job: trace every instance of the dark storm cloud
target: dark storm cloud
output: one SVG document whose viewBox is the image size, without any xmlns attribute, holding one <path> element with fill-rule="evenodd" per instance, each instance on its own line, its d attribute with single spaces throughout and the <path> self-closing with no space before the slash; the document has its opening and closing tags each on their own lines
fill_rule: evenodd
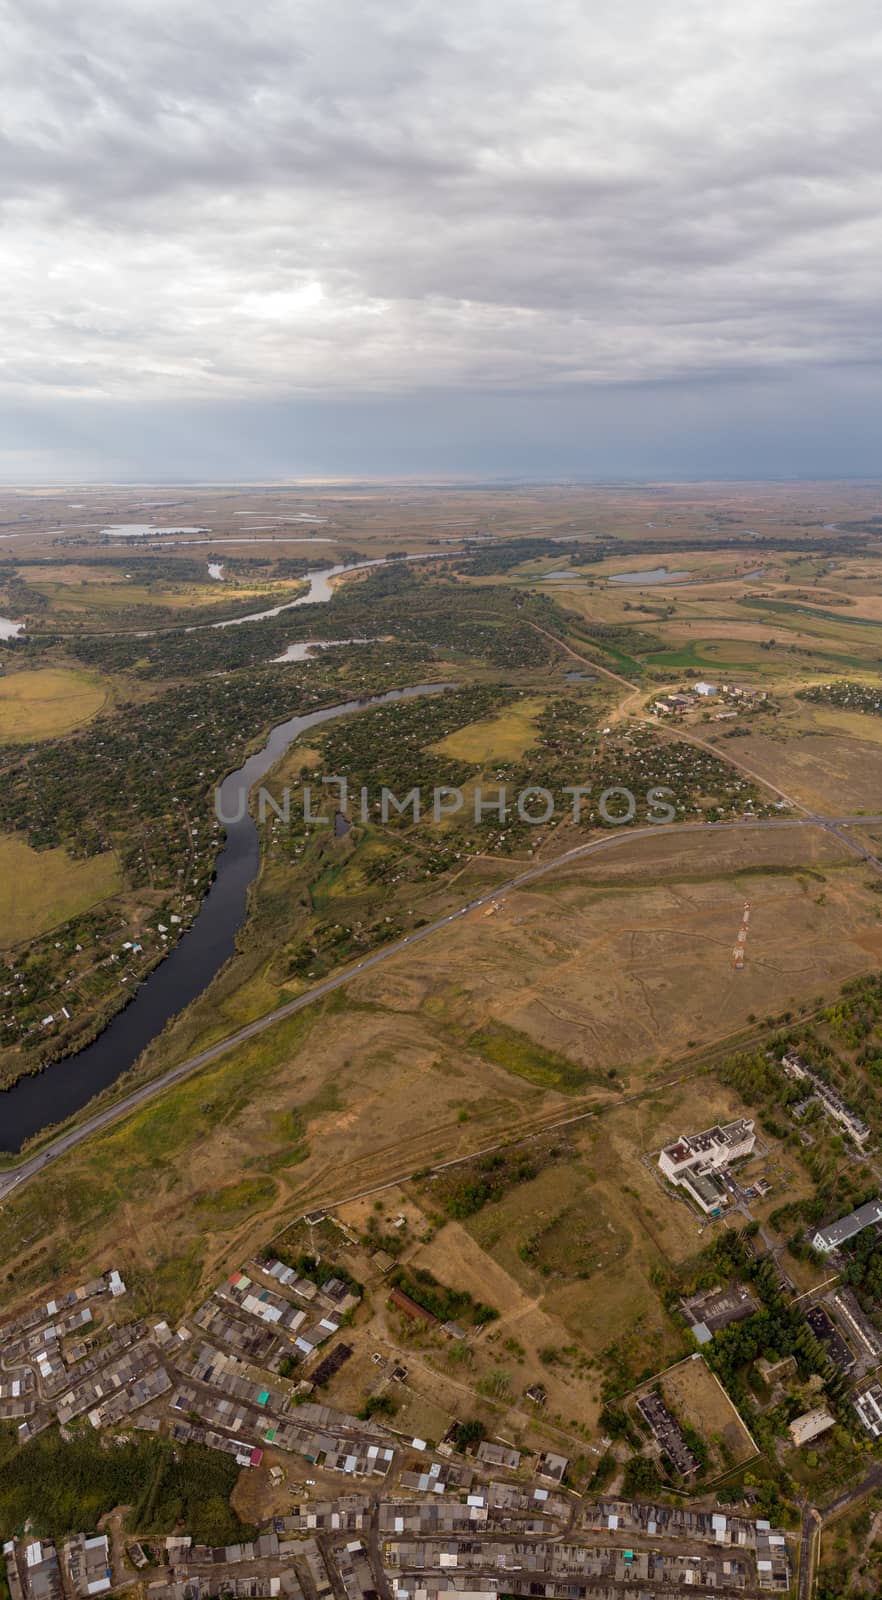
<svg viewBox="0 0 882 1600">
<path fill-rule="evenodd" d="M 227 0 L 85 0 L 6 3 L 0 113 L 0 388 L 27 403 L 77 395 L 151 405 L 202 400 L 278 404 L 293 396 L 338 397 L 473 387 L 490 394 L 728 379 L 853 369 L 882 357 L 879 299 L 882 114 L 877 93 L 882 42 L 874 5 L 858 0 L 836 10 L 815 0 L 622 1 L 615 5 L 451 0 L 445 5 L 391 0 L 232 4 Z"/>
</svg>

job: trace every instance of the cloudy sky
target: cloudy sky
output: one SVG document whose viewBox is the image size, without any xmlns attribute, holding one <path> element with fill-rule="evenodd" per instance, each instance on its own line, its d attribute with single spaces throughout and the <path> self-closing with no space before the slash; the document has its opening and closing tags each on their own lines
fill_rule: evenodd
<svg viewBox="0 0 882 1600">
<path fill-rule="evenodd" d="M 0 0 L 4 47 L 0 75 L 0 478 L 425 473 L 692 475 L 882 474 L 877 454 L 882 416 L 880 281 L 882 274 L 882 15 L 871 0 L 550 0 L 124 0 Z"/>
</svg>

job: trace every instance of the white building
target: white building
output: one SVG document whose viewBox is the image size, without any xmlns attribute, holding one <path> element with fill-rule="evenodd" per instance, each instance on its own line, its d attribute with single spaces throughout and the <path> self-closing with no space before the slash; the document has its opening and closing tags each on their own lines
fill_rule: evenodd
<svg viewBox="0 0 882 1600">
<path fill-rule="evenodd" d="M 705 681 L 699 681 L 693 685 L 693 689 L 696 694 L 703 697 L 708 697 L 715 696 L 718 691 L 716 686 Z"/>
<path fill-rule="evenodd" d="M 716 1125 L 700 1133 L 683 1136 L 660 1152 L 658 1163 L 665 1176 L 673 1183 L 678 1183 L 687 1172 L 695 1171 L 703 1174 L 723 1170 L 738 1159 L 753 1152 L 756 1140 L 754 1122 L 749 1119 L 739 1119 L 727 1125 Z"/>
<path fill-rule="evenodd" d="M 882 1221 L 882 1200 L 878 1199 L 866 1203 L 853 1212 L 825 1228 L 818 1230 L 812 1240 L 813 1247 L 823 1254 L 829 1253 L 868 1227 Z"/>
<path fill-rule="evenodd" d="M 727 1204 L 728 1200 L 720 1185 L 714 1182 L 715 1175 L 724 1171 L 734 1162 L 752 1153 L 756 1142 L 754 1122 L 749 1119 L 740 1119 L 727 1125 L 717 1125 L 698 1134 L 684 1135 L 660 1152 L 657 1162 L 663 1174 L 673 1184 L 683 1186 L 706 1214 L 715 1214 Z"/>
<path fill-rule="evenodd" d="M 866 1430 L 874 1439 L 878 1439 L 882 1434 L 882 1388 L 878 1383 L 874 1383 L 868 1390 L 855 1398 L 854 1405 L 862 1424 Z"/>
</svg>

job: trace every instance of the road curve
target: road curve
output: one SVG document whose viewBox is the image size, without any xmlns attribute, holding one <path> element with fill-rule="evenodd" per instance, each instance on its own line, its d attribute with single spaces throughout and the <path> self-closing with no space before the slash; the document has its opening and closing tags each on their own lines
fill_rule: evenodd
<svg viewBox="0 0 882 1600">
<path fill-rule="evenodd" d="M 815 825 L 835 835 L 842 843 L 882 872 L 882 864 L 865 846 L 842 831 L 850 824 L 880 824 L 882 816 L 827 818 L 811 815 L 795 818 L 742 819 L 709 823 L 666 823 L 652 824 L 600 836 L 551 859 L 531 866 L 505 882 L 494 886 L 454 911 L 414 931 L 317 984 L 294 999 L 190 1057 L 59 1135 L 40 1151 L 0 1176 L 0 1201 L 92 1135 L 115 1122 L 248 1040 L 350 983 L 358 977 L 453 924 L 481 907 L 590 855 L 649 837 L 676 834 L 687 837 L 697 833 L 716 833 L 741 829 L 788 830 Z"/>
</svg>

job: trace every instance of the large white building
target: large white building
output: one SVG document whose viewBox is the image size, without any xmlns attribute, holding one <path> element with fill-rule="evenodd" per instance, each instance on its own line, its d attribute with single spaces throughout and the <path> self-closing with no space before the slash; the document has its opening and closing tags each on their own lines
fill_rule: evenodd
<svg viewBox="0 0 882 1600">
<path fill-rule="evenodd" d="M 703 1173 L 722 1170 L 741 1157 L 749 1154 L 754 1150 L 756 1140 L 754 1122 L 749 1119 L 740 1119 L 725 1125 L 716 1125 L 700 1133 L 682 1136 L 672 1144 L 662 1149 L 659 1156 L 659 1166 L 666 1177 L 676 1184 L 688 1172 L 693 1170 Z"/>
<path fill-rule="evenodd" d="M 747 1119 L 739 1119 L 726 1125 L 716 1125 L 700 1133 L 681 1136 L 677 1141 L 661 1150 L 657 1161 L 663 1174 L 673 1184 L 685 1187 L 706 1214 L 710 1214 L 720 1209 L 727 1202 L 720 1188 L 712 1182 L 714 1175 L 726 1170 L 733 1162 L 752 1153 L 756 1142 L 754 1121 Z"/>
</svg>

